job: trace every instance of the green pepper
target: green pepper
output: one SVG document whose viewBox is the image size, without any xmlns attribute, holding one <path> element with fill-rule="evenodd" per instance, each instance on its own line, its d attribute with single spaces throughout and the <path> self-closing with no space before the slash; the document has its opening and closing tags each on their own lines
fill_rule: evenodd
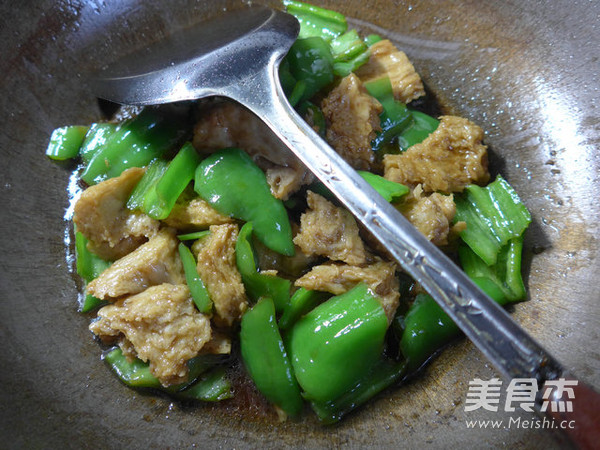
<svg viewBox="0 0 600 450">
<path fill-rule="evenodd" d="M 288 340 L 292 363 L 298 381 L 304 392 L 304 397 L 310 401 L 325 402 L 336 399 L 351 388 L 369 372 L 382 353 L 388 322 L 381 303 L 369 290 L 366 285 L 361 283 L 346 293 L 333 297 L 315 308 L 297 321 L 289 333 Z"/>
<path fill-rule="evenodd" d="M 370 56 L 366 42 L 361 39 L 355 29 L 353 29 L 335 38 L 330 44 L 331 52 L 334 59 L 334 63 L 333 68 L 335 75 L 342 77 L 346 76 L 357 69 L 368 61 Z"/>
<path fill-rule="evenodd" d="M 325 118 L 321 109 L 310 101 L 306 100 L 299 105 L 297 109 L 299 114 L 304 117 L 309 124 L 314 128 L 316 128 L 318 133 L 321 137 L 325 138 L 326 134 L 326 123 Z"/>
<path fill-rule="evenodd" d="M 174 393 L 182 390 L 192 385 L 200 375 L 216 365 L 222 359 L 213 355 L 203 355 L 190 359 L 187 364 L 189 370 L 188 381 L 183 383 L 167 387 L 163 387 L 158 379 L 150 373 L 149 363 L 136 358 L 130 362 L 123 354 L 121 349 L 117 347 L 104 354 L 103 359 L 115 373 L 123 383 L 131 387 L 140 388 L 151 388 L 160 389 L 170 393 Z"/>
<path fill-rule="evenodd" d="M 77 157 L 85 136 L 89 128 L 86 126 L 66 126 L 54 130 L 51 135 L 49 144 L 46 151 L 46 155 L 53 160 L 65 160 Z"/>
<path fill-rule="evenodd" d="M 277 311 L 282 311 L 289 301 L 290 297 L 291 282 L 277 276 L 258 272 L 255 254 L 251 240 L 253 227 L 251 222 L 247 222 L 240 230 L 236 243 L 236 263 L 247 293 L 250 298 L 255 301 L 262 297 L 270 297 L 273 301 Z"/>
<path fill-rule="evenodd" d="M 123 123 L 113 134 L 108 137 L 104 145 L 95 152 L 83 172 L 81 177 L 87 184 L 92 185 L 109 178 L 118 176 L 125 170 L 132 167 L 144 167 L 154 159 L 161 156 L 179 140 L 182 134 L 181 124 L 174 117 L 161 114 L 154 110 L 146 108 L 136 117 Z"/>
<path fill-rule="evenodd" d="M 328 293 L 318 291 L 310 290 L 303 288 L 299 288 L 292 296 L 289 302 L 285 307 L 282 315 L 278 323 L 280 330 L 288 330 L 301 316 L 307 313 L 329 296 Z"/>
<path fill-rule="evenodd" d="M 400 199 L 410 191 L 409 188 L 400 183 L 391 181 L 373 173 L 365 171 L 357 171 L 358 174 L 366 181 L 385 199 L 389 202 L 394 202 Z M 314 182 L 309 187 L 310 190 L 330 200 L 335 200 L 336 197 L 320 182 Z"/>
<path fill-rule="evenodd" d="M 102 259 L 93 253 L 87 248 L 88 240 L 82 233 L 75 230 L 76 272 L 88 283 L 99 276 L 102 272 L 110 266 L 111 262 Z M 107 304 L 109 302 L 96 298 L 90 294 L 86 294 L 80 309 L 81 313 L 87 313 Z"/>
<path fill-rule="evenodd" d="M 212 302 L 209 293 L 204 284 L 197 271 L 196 261 L 190 249 L 184 244 L 180 242 L 179 247 L 179 254 L 183 265 L 186 282 L 188 286 L 194 302 L 198 310 L 202 313 L 209 314 L 212 310 Z"/>
<path fill-rule="evenodd" d="M 149 164 L 144 175 L 133 191 L 127 203 L 127 207 L 131 210 L 138 209 L 156 220 L 163 220 L 168 217 L 179 197 L 193 178 L 200 159 L 195 149 L 188 141 L 170 162 L 160 159 L 156 159 Z"/>
<path fill-rule="evenodd" d="M 370 34 L 365 37 L 364 40 L 368 47 L 370 47 L 374 44 L 382 40 L 382 38 L 380 35 L 374 34 Z"/>
<path fill-rule="evenodd" d="M 202 231 L 194 232 L 183 234 L 177 236 L 180 241 L 195 240 L 199 239 L 209 234 L 211 232 L 208 230 L 204 230 Z"/>
<path fill-rule="evenodd" d="M 523 241 L 523 237 L 521 236 L 516 238 L 512 238 L 500 251 L 495 264 L 487 265 L 468 245 L 463 245 L 459 246 L 459 258 L 464 271 L 472 279 L 479 278 L 486 279 L 493 283 L 501 289 L 506 298 L 506 302 L 513 302 L 521 300 L 525 298 L 526 292 L 521 272 L 521 262 Z"/>
<path fill-rule="evenodd" d="M 388 202 L 395 202 L 410 192 L 409 188 L 403 184 L 391 181 L 373 173 L 365 171 L 358 171 L 359 175 L 366 181 Z"/>
<path fill-rule="evenodd" d="M 233 393 L 231 388 L 231 384 L 226 375 L 225 368 L 219 367 L 204 375 L 190 387 L 176 393 L 176 398 L 187 400 L 197 400 L 209 402 L 213 402 L 225 400 L 233 397 Z"/>
<path fill-rule="evenodd" d="M 425 363 L 435 352 L 453 339 L 461 334 L 460 329 L 435 301 L 429 294 L 419 294 L 407 313 L 404 322 L 404 330 L 400 342 L 400 349 L 407 360 L 409 371 L 415 371 Z M 474 279 L 473 281 L 488 295 L 497 303 L 502 304 L 506 301 L 503 293 L 496 285 L 485 279 Z"/>
<path fill-rule="evenodd" d="M 200 163 L 196 171 L 194 189 L 199 195 L 219 212 L 253 224 L 253 230 L 257 238 L 269 248 L 282 254 L 290 256 L 294 254 L 294 247 L 290 222 L 287 212 L 281 200 L 275 198 L 272 194 L 264 173 L 243 150 L 231 148 L 215 152 Z"/>
<path fill-rule="evenodd" d="M 382 358 L 374 364 L 369 373 L 365 376 L 353 387 L 339 397 L 333 400 L 325 402 L 321 402 L 315 401 L 311 402 L 311 406 L 321 422 L 325 424 L 331 424 L 337 422 L 345 415 L 366 402 L 380 392 L 393 384 L 402 378 L 406 373 L 407 365 L 405 361 L 398 362 L 396 361 Z"/>
<path fill-rule="evenodd" d="M 364 85 L 370 95 L 377 99 L 383 107 L 383 111 L 380 115 L 381 132 L 377 133 L 376 137 L 372 142 L 372 147 L 375 152 L 381 150 L 395 139 L 406 129 L 413 124 L 413 117 L 405 104 L 394 98 L 391 82 L 387 76 L 373 81 L 367 82 Z"/>
<path fill-rule="evenodd" d="M 129 210 L 136 210 L 145 211 L 151 208 L 151 203 L 156 197 L 155 193 L 150 194 L 155 188 L 156 184 L 166 171 L 169 165 L 168 161 L 161 159 L 155 159 L 147 166 L 146 171 L 131 193 L 126 205 Z"/>
<path fill-rule="evenodd" d="M 159 220 L 165 219 L 170 213 L 176 201 L 194 177 L 196 168 L 200 162 L 200 158 L 194 147 L 190 142 L 186 142 L 181 149 L 169 164 L 169 166 L 163 175 L 158 181 L 156 185 L 156 193 L 158 200 L 158 204 L 148 213 L 150 216 Z"/>
<path fill-rule="evenodd" d="M 262 298 L 255 306 L 244 314 L 241 322 L 240 341 L 242 358 L 249 374 L 260 392 L 270 401 L 277 405 L 290 416 L 297 416 L 302 410 L 302 400 L 297 382 L 293 373 L 293 369 L 286 351 L 277 325 L 273 301 L 268 298 Z"/>
<path fill-rule="evenodd" d="M 412 124 L 402 131 L 398 137 L 398 143 L 400 151 L 404 151 L 413 145 L 420 143 L 428 137 L 432 132 L 436 130 L 439 124 L 439 120 L 419 111 L 411 110 L 410 113 L 413 119 Z"/>
<path fill-rule="evenodd" d="M 85 164 L 88 164 L 91 159 L 97 151 L 104 147 L 108 139 L 118 128 L 116 124 L 112 123 L 93 123 L 89 128 L 85 136 L 85 138 L 79 150 L 79 154 Z"/>
<path fill-rule="evenodd" d="M 289 65 L 289 70 L 298 83 L 305 83 L 301 96 L 296 95 L 294 98 L 298 97 L 297 103 L 310 99 L 319 91 L 329 85 L 334 81 L 334 77 L 333 66 L 334 62 L 328 43 L 319 37 L 311 37 L 304 39 L 298 39 L 292 46 L 285 59 Z"/>
<path fill-rule="evenodd" d="M 468 227 L 460 233 L 461 239 L 488 265 L 494 265 L 502 248 L 508 243 L 510 239 L 520 237 L 531 222 L 531 215 L 515 191 L 502 177 L 498 176 L 495 181 L 483 188 L 476 185 L 467 186 L 463 194 L 455 196 L 456 212 L 453 222 L 465 221 Z"/>
<path fill-rule="evenodd" d="M 313 36 L 318 36 L 328 41 L 333 39 L 346 31 L 347 27 L 347 22 L 345 16 L 341 13 L 299 1 L 293 0 L 283 0 L 283 4 L 285 5 L 287 12 L 295 16 L 300 23 L 300 29 L 299 38 L 301 39 Z"/>
</svg>

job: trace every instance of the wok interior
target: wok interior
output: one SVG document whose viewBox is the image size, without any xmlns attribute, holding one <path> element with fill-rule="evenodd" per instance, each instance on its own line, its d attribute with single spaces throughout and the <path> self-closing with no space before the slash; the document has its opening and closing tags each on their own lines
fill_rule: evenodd
<svg viewBox="0 0 600 450">
<path fill-rule="evenodd" d="M 7 4 L 0 7 L 8 26 L 2 27 L 4 94 L 0 100 L 5 121 L 2 136 L 2 228 L 1 315 L 3 404 L 2 433 L 18 446 L 52 446 L 62 444 L 85 447 L 274 446 L 384 446 L 429 443 L 435 447 L 455 445 L 519 445 L 544 448 L 558 446 L 557 436 L 545 430 L 512 429 L 508 430 L 466 429 L 465 419 L 532 418 L 530 413 L 463 411 L 469 381 L 475 378 L 489 379 L 497 375 L 470 343 L 463 340 L 449 346 L 421 375 L 401 387 L 389 390 L 336 427 L 321 427 L 308 413 L 302 421 L 281 423 L 246 411 L 241 406 L 183 406 L 166 398 L 134 392 L 119 383 L 99 360 L 100 350 L 87 330 L 87 319 L 77 312 L 77 284 L 69 272 L 73 262 L 66 260 L 64 211 L 67 206 L 68 167 L 48 161 L 43 153 L 52 128 L 68 124 L 87 124 L 103 116 L 85 80 L 86 74 L 132 47 L 240 4 L 234 1 L 135 1 L 127 2 L 85 3 L 36 1 L 14 10 Z M 518 5 L 490 2 L 442 3 L 427 0 L 418 3 L 373 1 L 317 2 L 347 15 L 353 27 L 387 36 L 408 54 L 442 111 L 467 117 L 485 129 L 493 173 L 501 172 L 521 195 L 534 217 L 526 242 L 526 272 L 530 301 L 514 306 L 513 317 L 563 363 L 587 382 L 600 385 L 600 359 L 596 351 L 599 319 L 594 276 L 598 273 L 600 207 L 595 199 L 600 188 L 599 126 L 596 48 L 599 35 L 587 5 L 561 1 L 549 5 L 536 1 Z"/>
</svg>

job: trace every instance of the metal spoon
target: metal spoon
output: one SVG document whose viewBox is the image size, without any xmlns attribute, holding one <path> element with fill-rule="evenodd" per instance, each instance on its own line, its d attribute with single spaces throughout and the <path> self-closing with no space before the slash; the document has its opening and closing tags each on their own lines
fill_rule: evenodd
<svg viewBox="0 0 600 450">
<path fill-rule="evenodd" d="M 296 155 L 337 197 L 389 252 L 408 273 L 425 288 L 470 339 L 506 378 L 535 378 L 541 389 L 547 381 L 567 376 L 562 366 L 509 317 L 506 312 L 486 295 L 436 247 L 427 240 L 393 207 L 376 193 L 289 105 L 279 83 L 277 67 L 297 37 L 299 25 L 293 16 L 264 7 L 254 6 L 225 14 L 221 17 L 180 32 L 105 69 L 92 83 L 98 96 L 119 103 L 133 105 L 150 105 L 215 96 L 224 96 L 237 101 L 259 116 Z M 595 418 L 578 415 L 579 431 L 593 430 Z M 587 387 L 586 398 L 592 395 L 598 396 Z M 586 399 L 577 399 L 578 405 Z"/>
</svg>

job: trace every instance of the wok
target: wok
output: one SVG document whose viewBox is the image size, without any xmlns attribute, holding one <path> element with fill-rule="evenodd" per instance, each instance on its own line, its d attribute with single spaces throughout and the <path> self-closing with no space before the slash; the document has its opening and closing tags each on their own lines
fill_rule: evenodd
<svg viewBox="0 0 600 450">
<path fill-rule="evenodd" d="M 281 423 L 258 407 L 246 408 L 243 400 L 224 405 L 185 406 L 160 396 L 146 395 L 125 388 L 99 360 L 100 350 L 87 330 L 88 319 L 77 312 L 77 285 L 65 247 L 69 167 L 51 162 L 43 155 L 51 130 L 61 125 L 89 123 L 102 118 L 102 110 L 85 82 L 86 74 L 149 40 L 237 5 L 239 1 L 132 0 L 62 1 L 42 0 L 0 5 L 2 112 L 0 206 L 1 215 L 0 330 L 1 435 L 7 448 L 39 448 L 324 447 L 413 447 L 424 444 L 431 446 L 556 448 L 567 444 L 556 431 L 512 426 L 508 429 L 467 428 L 466 420 L 529 420 L 533 413 L 480 410 L 466 413 L 464 407 L 469 380 L 491 378 L 497 375 L 468 341 L 454 342 L 417 377 L 385 393 L 335 427 L 322 427 L 308 413 L 302 420 Z M 341 2 L 314 2 L 344 12 L 354 27 L 388 36 L 409 55 L 442 112 L 466 116 L 486 129 L 492 172 L 501 172 L 521 195 L 534 217 L 528 233 L 525 256 L 529 301 L 512 307 L 514 318 L 583 381 L 600 386 L 599 323 L 599 291 L 596 285 L 600 266 L 600 205 L 596 197 L 600 189 L 600 106 L 598 4 L 593 2 L 547 1 L 516 2 L 423 0 L 418 2 L 365 0 Z"/>
</svg>

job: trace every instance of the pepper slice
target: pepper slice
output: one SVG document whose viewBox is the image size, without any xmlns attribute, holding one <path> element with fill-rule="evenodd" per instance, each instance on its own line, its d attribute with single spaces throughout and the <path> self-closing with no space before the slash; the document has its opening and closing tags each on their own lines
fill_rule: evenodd
<svg viewBox="0 0 600 450">
<path fill-rule="evenodd" d="M 75 230 L 76 272 L 88 283 L 99 276 L 103 271 L 111 265 L 111 262 L 102 259 L 87 249 L 88 240 L 82 233 Z M 81 313 L 87 313 L 108 303 L 107 301 L 101 300 L 95 297 L 90 294 L 86 294 L 80 309 Z"/>
<path fill-rule="evenodd" d="M 304 83 L 303 90 L 299 93 L 293 93 L 289 96 L 295 104 L 311 98 L 322 89 L 331 84 L 334 80 L 334 61 L 328 43 L 319 37 L 311 37 L 304 39 L 298 39 L 292 46 L 285 59 L 289 65 L 289 69 L 292 75 L 297 81 L 294 91 L 298 89 L 298 83 Z"/>
<path fill-rule="evenodd" d="M 268 298 L 263 298 L 250 310 L 245 313 L 241 322 L 240 342 L 241 346 L 241 355 L 247 370 L 260 392 L 270 401 L 277 405 L 290 416 L 297 416 L 302 410 L 302 400 L 297 382 L 294 376 L 292 366 L 285 348 L 277 325 L 273 301 Z"/>
<path fill-rule="evenodd" d="M 192 385 L 200 375 L 216 365 L 222 359 L 213 355 L 203 355 L 190 359 L 187 364 L 189 370 L 188 381 L 183 383 L 167 387 L 163 387 L 158 379 L 150 373 L 149 363 L 136 358 L 130 362 L 123 354 L 121 349 L 117 347 L 102 355 L 104 360 L 116 374 L 122 382 L 131 387 L 140 388 L 151 388 L 160 389 L 170 393 L 175 393 Z"/>
<path fill-rule="evenodd" d="M 380 115 L 380 123 L 382 131 L 378 133 L 371 144 L 374 151 L 382 150 L 385 146 L 389 144 L 408 127 L 413 123 L 413 117 L 405 104 L 399 101 L 394 98 L 392 86 L 389 78 L 386 77 L 365 83 L 364 86 L 370 94 L 380 102 L 384 110 Z"/>
<path fill-rule="evenodd" d="M 184 243 L 180 243 L 178 248 L 180 257 L 183 265 L 186 281 L 193 299 L 194 303 L 199 311 L 206 314 L 211 313 L 213 303 L 203 281 L 198 274 L 197 269 L 196 261 L 191 251 Z"/>
<path fill-rule="evenodd" d="M 461 334 L 460 329 L 435 301 L 429 294 L 419 294 L 404 318 L 404 329 L 400 343 L 400 349 L 407 360 L 409 371 L 415 371 L 427 361 L 435 352 L 453 339 Z M 500 304 L 505 304 L 506 300 L 502 291 L 488 279 L 472 279 L 488 296 Z"/>
<path fill-rule="evenodd" d="M 55 129 L 52 133 L 49 144 L 46 151 L 46 155 L 53 160 L 65 160 L 73 158 L 79 155 L 79 151 L 89 127 L 85 126 L 68 126 Z"/>
<path fill-rule="evenodd" d="M 379 359 L 382 351 L 388 323 L 382 305 L 369 290 L 365 284 L 361 283 L 346 293 L 333 297 L 315 308 L 296 322 L 289 334 L 289 346 L 292 362 L 298 381 L 304 392 L 304 397 L 310 401 L 325 402 L 334 400 L 351 388 L 369 372 L 373 364 Z"/>
<path fill-rule="evenodd" d="M 138 116 L 124 123 L 112 134 L 108 137 L 104 145 L 95 151 L 81 177 L 87 184 L 92 185 L 109 178 L 118 176 L 125 170 L 132 167 L 144 167 L 154 159 L 161 156 L 178 141 L 182 134 L 181 126 L 175 118 L 161 114 L 151 109 L 144 109 Z"/>
<path fill-rule="evenodd" d="M 259 240 L 269 248 L 275 251 L 288 256 L 294 255 L 294 247 L 290 222 L 287 212 L 281 200 L 275 198 L 272 194 L 264 172 L 254 163 L 247 153 L 237 148 L 229 148 L 214 153 L 202 161 L 196 170 L 194 188 L 197 193 L 220 213 L 248 222 L 252 222 L 254 232 Z"/>
<path fill-rule="evenodd" d="M 190 387 L 176 393 L 176 397 L 185 400 L 197 400 L 209 402 L 214 402 L 232 398 L 233 394 L 230 381 L 227 379 L 224 367 L 220 367 L 203 376 Z"/>
<path fill-rule="evenodd" d="M 79 150 L 79 154 L 85 164 L 88 164 L 91 159 L 98 150 L 104 147 L 108 139 L 118 128 L 116 124 L 112 123 L 93 123 L 89 128 L 85 136 L 85 138 Z"/>
<path fill-rule="evenodd" d="M 299 1 L 293 0 L 282 0 L 287 12 L 295 16 L 300 23 L 299 39 L 312 36 L 318 36 L 326 40 L 330 40 L 335 38 L 347 30 L 347 22 L 345 16 L 341 13 Z"/>
<path fill-rule="evenodd" d="M 325 299 L 326 299 L 329 294 L 325 292 L 310 290 L 303 288 L 299 288 L 292 296 L 289 302 L 285 307 L 282 315 L 278 323 L 281 330 L 287 330 L 303 315 L 310 311 Z"/>
<path fill-rule="evenodd" d="M 252 300 L 256 301 L 262 297 L 267 297 L 272 298 L 277 311 L 282 311 L 289 301 L 290 295 L 291 281 L 273 275 L 260 273 L 257 267 L 255 253 L 251 241 L 253 227 L 251 222 L 247 222 L 240 230 L 236 243 L 236 263 L 248 295 Z"/>
<path fill-rule="evenodd" d="M 311 402 L 311 406 L 321 422 L 325 424 L 331 424 L 337 422 L 345 415 L 366 402 L 374 396 L 399 380 L 406 374 L 407 365 L 405 361 L 399 362 L 383 358 L 376 362 L 369 373 L 347 392 L 334 400 L 326 402 Z"/>
</svg>

